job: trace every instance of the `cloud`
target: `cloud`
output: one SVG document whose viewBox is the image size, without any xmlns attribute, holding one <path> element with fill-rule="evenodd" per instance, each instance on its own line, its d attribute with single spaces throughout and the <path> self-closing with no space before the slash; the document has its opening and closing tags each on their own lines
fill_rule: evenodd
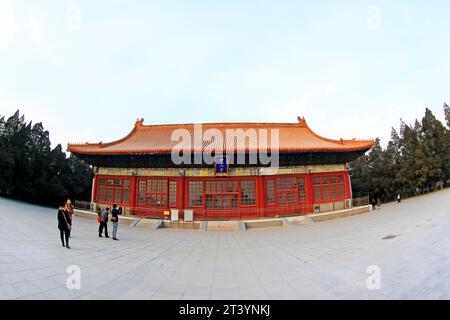
<svg viewBox="0 0 450 320">
<path fill-rule="evenodd" d="M 12 0 L 0 0 L 0 49 L 8 48 L 15 35 L 15 13 L 14 6 Z"/>
</svg>

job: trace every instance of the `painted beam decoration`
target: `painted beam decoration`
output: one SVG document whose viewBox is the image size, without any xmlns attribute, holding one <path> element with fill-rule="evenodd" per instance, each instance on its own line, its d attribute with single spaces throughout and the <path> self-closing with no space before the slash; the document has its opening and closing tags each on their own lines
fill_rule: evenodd
<svg viewBox="0 0 450 320">
<path fill-rule="evenodd" d="M 250 168 L 240 167 L 230 168 L 228 164 L 225 170 L 223 167 L 218 169 L 218 164 L 213 168 L 189 168 L 185 169 L 173 168 L 139 168 L 135 169 L 129 168 L 111 168 L 99 167 L 96 173 L 101 175 L 122 176 L 152 176 L 175 177 L 180 177 L 184 175 L 190 177 L 213 177 L 219 174 L 230 176 L 250 176 L 267 175 L 290 174 L 323 173 L 328 172 L 344 171 L 348 169 L 345 164 L 339 164 L 337 165 L 312 165 L 274 168 L 266 167 L 259 168 L 259 167 Z"/>
</svg>

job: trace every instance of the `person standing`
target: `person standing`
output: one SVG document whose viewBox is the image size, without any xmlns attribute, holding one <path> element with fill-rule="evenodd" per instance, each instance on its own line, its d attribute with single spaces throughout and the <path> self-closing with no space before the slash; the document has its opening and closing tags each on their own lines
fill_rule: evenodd
<svg viewBox="0 0 450 320">
<path fill-rule="evenodd" d="M 105 237 L 108 238 L 109 238 L 108 234 L 108 230 L 107 225 L 109 217 L 109 207 L 108 207 L 101 211 L 100 216 L 101 219 L 99 229 L 99 237 L 102 237 L 103 229 L 105 230 Z"/>
<path fill-rule="evenodd" d="M 375 198 L 372 198 L 371 205 L 372 203 L 372 210 L 376 210 L 376 203 Z"/>
<path fill-rule="evenodd" d="M 118 240 L 117 237 L 117 231 L 119 222 L 119 218 L 118 216 L 122 214 L 122 208 L 117 209 L 117 205 L 115 204 L 114 203 L 113 208 L 111 214 L 111 220 L 113 224 L 113 240 Z"/>
<path fill-rule="evenodd" d="M 99 224 L 99 226 L 98 231 L 100 235 L 100 224 L 102 220 L 101 217 L 101 211 L 102 211 L 100 207 L 98 207 L 96 208 L 97 220 Z"/>
<path fill-rule="evenodd" d="M 70 218 L 71 226 L 73 226 L 73 222 L 74 208 L 73 204 L 72 204 L 70 199 L 67 199 L 65 206 L 66 210 L 69 214 Z M 71 233 L 72 227 L 69 231 L 69 238 L 71 237 Z"/>
<path fill-rule="evenodd" d="M 397 202 L 400 203 L 401 201 L 401 197 L 399 193 L 397 196 Z"/>
<path fill-rule="evenodd" d="M 66 249 L 70 249 L 69 242 L 69 234 L 71 227 L 71 223 L 70 216 L 68 212 L 65 207 L 66 206 L 60 206 L 58 212 L 57 216 L 58 224 L 58 228 L 60 232 L 60 236 L 62 244 L 62 246 L 68 248 Z"/>
</svg>

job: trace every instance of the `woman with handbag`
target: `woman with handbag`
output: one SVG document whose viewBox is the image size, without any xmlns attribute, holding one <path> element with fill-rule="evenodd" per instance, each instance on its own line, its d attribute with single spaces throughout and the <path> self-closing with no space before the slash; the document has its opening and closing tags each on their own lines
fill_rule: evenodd
<svg viewBox="0 0 450 320">
<path fill-rule="evenodd" d="M 71 227 L 73 226 L 73 221 L 74 209 L 74 205 L 72 204 L 70 199 L 69 198 L 66 202 L 65 207 L 66 211 L 68 212 L 70 217 L 70 221 Z M 69 233 L 69 238 L 71 238 L 71 230 L 72 228 L 70 228 Z"/>
<path fill-rule="evenodd" d="M 102 222 L 101 213 L 102 211 L 100 207 L 97 207 L 96 211 L 97 215 L 97 220 L 99 224 L 99 233 L 100 235 L 101 223 Z"/>
<path fill-rule="evenodd" d="M 70 213 L 66 210 L 65 205 L 62 206 L 60 206 L 58 212 L 57 216 L 58 220 L 58 228 L 60 232 L 60 236 L 62 244 L 62 246 L 68 248 L 66 249 L 70 249 L 69 242 L 69 234 L 71 227 Z M 65 238 L 65 243 L 64 241 Z"/>
</svg>

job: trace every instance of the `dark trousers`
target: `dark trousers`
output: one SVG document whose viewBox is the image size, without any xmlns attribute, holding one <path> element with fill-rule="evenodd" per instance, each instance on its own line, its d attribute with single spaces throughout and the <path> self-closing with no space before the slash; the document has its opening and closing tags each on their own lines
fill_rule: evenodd
<svg viewBox="0 0 450 320">
<path fill-rule="evenodd" d="M 103 231 L 104 228 L 105 232 L 105 236 L 108 237 L 108 233 L 107 222 L 102 221 L 101 223 L 100 221 L 99 230 L 99 235 L 102 235 Z"/>
<path fill-rule="evenodd" d="M 68 246 L 69 244 L 69 230 L 65 229 L 59 229 L 60 231 L 60 236 L 62 244 L 63 245 L 64 245 Z M 64 240 L 65 238 L 65 242 L 64 244 Z"/>
</svg>

